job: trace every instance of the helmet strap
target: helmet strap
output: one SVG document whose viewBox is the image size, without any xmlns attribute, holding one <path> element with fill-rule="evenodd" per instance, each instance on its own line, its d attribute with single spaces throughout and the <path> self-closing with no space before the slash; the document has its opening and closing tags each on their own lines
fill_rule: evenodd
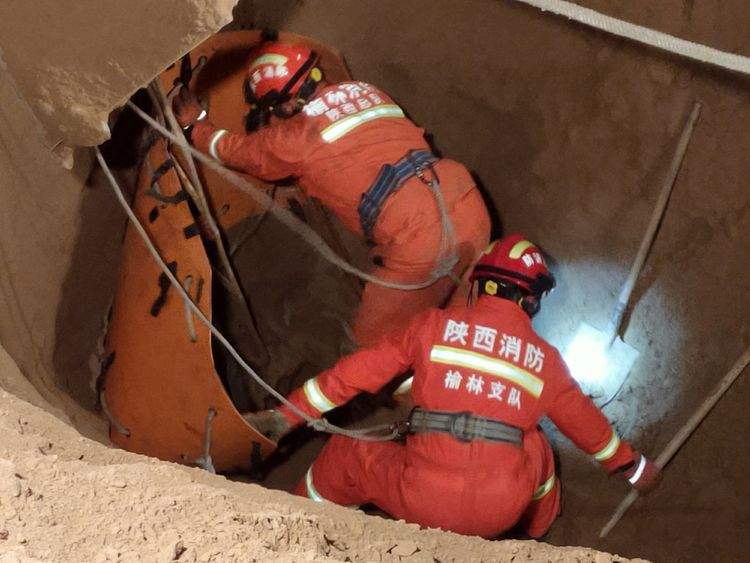
<svg viewBox="0 0 750 563">
<path fill-rule="evenodd" d="M 256 131 L 270 122 L 271 113 L 271 109 L 262 107 L 257 105 L 252 105 L 250 110 L 245 117 L 245 127 L 246 133 L 251 133 Z"/>
<path fill-rule="evenodd" d="M 527 314 L 531 319 L 540 311 L 541 307 L 541 300 L 535 295 L 529 295 L 524 298 L 519 303 L 521 307 Z"/>
<path fill-rule="evenodd" d="M 318 54 L 312 50 L 308 58 L 294 74 L 285 84 L 281 91 L 276 94 L 274 102 L 274 105 L 279 105 L 290 99 L 289 92 L 298 81 L 304 76 L 308 75 L 312 70 L 318 60 Z"/>
<path fill-rule="evenodd" d="M 281 103 L 271 108 L 271 110 L 275 116 L 283 118 L 289 118 L 299 113 L 307 103 L 309 99 L 315 91 L 318 83 L 308 76 L 293 100 L 294 104 L 290 111 Z"/>
<path fill-rule="evenodd" d="M 303 83 L 299 90 L 297 95 L 297 99 L 303 101 L 303 105 L 311 98 L 317 88 L 319 82 L 312 77 L 308 76 Z"/>
<path fill-rule="evenodd" d="M 318 81 L 309 76 L 304 81 L 295 99 L 296 103 L 291 111 L 283 107 L 284 103 L 291 100 L 289 92 L 302 76 L 311 71 L 318 59 L 317 54 L 313 51 L 308 59 L 289 80 L 281 91 L 271 91 L 258 100 L 252 90 L 249 79 L 246 79 L 243 85 L 245 100 L 251 107 L 250 111 L 245 118 L 245 128 L 247 133 L 253 132 L 268 124 L 272 115 L 282 118 L 290 118 L 300 112 L 307 100 L 316 90 Z"/>
<path fill-rule="evenodd" d="M 516 284 L 504 280 L 485 278 L 479 278 L 477 281 L 479 295 L 486 295 L 507 300 L 517 304 L 530 318 L 536 315 L 539 311 L 541 307 L 540 296 L 530 293 Z"/>
</svg>

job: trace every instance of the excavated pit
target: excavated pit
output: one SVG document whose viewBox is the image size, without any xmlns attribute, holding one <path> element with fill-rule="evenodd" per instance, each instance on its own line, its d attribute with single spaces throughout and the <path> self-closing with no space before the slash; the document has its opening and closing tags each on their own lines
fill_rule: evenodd
<svg viewBox="0 0 750 563">
<path fill-rule="evenodd" d="M 747 79 L 652 51 L 507 1 L 384 1 L 375 6 L 335 0 L 315 3 L 287 2 L 239 2 L 232 28 L 272 26 L 313 37 L 344 52 L 353 75 L 388 90 L 433 135 L 439 149 L 475 171 L 508 232 L 521 231 L 541 243 L 554 259 L 558 285 L 536 325 L 555 345 L 564 346 L 581 320 L 603 327 L 638 244 L 683 123 L 696 99 L 705 106 L 630 313 L 624 339 L 642 352 L 622 394 L 604 411 L 621 432 L 645 452 L 656 455 L 748 344 L 749 282 L 743 260 L 750 248 L 750 202 L 747 189 L 750 112 L 746 103 Z M 116 284 L 124 218 L 96 172 L 86 189 L 80 189 L 87 167 L 81 153 L 72 175 L 61 171 L 6 74 L 2 79 L 3 121 L 2 188 L 0 341 L 21 368 L 24 378 L 6 361 L 0 380 L 2 388 L 66 419 L 87 435 L 107 442 L 105 421 L 92 411 L 96 401 L 90 366 Z M 14 461 L 22 490 L 44 491 L 51 503 L 60 501 L 59 487 L 91 487 L 80 480 L 102 480 L 129 504 L 151 502 L 176 482 L 181 512 L 208 512 L 207 522 L 231 534 L 216 508 L 226 501 L 232 514 L 270 510 L 269 523 L 251 523 L 265 543 L 255 543 L 255 535 L 200 548 L 202 533 L 178 518 L 144 524 L 158 539 L 156 551 L 175 549 L 180 541 L 201 560 L 222 549 L 229 558 L 244 544 L 261 558 L 290 553 L 310 558 L 376 557 L 413 556 L 417 549 L 438 559 L 486 558 L 595 559 L 595 553 L 538 552 L 524 544 L 480 544 L 450 536 L 428 537 L 383 520 L 312 507 L 306 502 L 212 478 L 198 471 L 169 467 L 83 441 L 55 420 L 3 394 L 0 457 Z M 747 558 L 750 482 L 743 468 L 749 460 L 741 439 L 750 426 L 743 408 L 750 396 L 746 379 L 742 376 L 670 465 L 658 491 L 638 503 L 604 542 L 596 534 L 626 491 L 555 433 L 564 486 L 563 513 L 545 540 L 556 545 L 589 545 L 612 552 L 658 560 L 725 561 Z M 346 339 L 342 327 L 357 301 L 348 279 L 318 259 L 272 220 L 265 220 L 242 247 L 236 263 L 263 330 L 290 362 L 288 386 L 336 360 Z M 730 51 L 750 53 L 746 31 L 750 22 L 743 2 L 635 2 L 589 1 L 580 3 L 624 19 Z M 66 552 L 46 538 L 55 518 L 33 521 L 34 495 L 1 506 L 34 522 L 26 533 L 13 526 L 9 544 L 0 539 L 0 550 L 54 560 Z M 299 440 L 278 455 L 262 484 L 286 490 L 303 474 L 324 439 Z M 326 514 L 322 539 L 300 540 L 296 548 L 270 540 L 280 530 L 299 529 L 288 520 L 320 509 Z M 127 521 L 109 514 L 113 536 L 95 535 L 121 554 L 130 549 L 156 556 L 126 534 Z M 354 547 L 340 547 L 363 530 L 399 539 L 388 547 L 366 537 Z M 333 519 L 345 519 L 342 535 L 330 537 Z M 100 511 L 97 503 L 70 507 L 74 510 Z M 218 488 L 231 491 L 230 501 L 216 499 Z M 99 552 L 91 544 L 78 554 L 87 557 Z M 346 239 L 346 247 L 357 253 L 358 241 Z M 194 492 L 201 503 L 186 504 Z"/>
</svg>

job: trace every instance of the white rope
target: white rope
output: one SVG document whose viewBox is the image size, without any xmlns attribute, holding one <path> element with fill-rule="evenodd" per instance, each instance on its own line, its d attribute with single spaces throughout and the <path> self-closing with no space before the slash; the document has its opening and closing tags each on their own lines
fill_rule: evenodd
<svg viewBox="0 0 750 563">
<path fill-rule="evenodd" d="M 275 201 L 239 174 L 227 168 L 209 156 L 188 145 L 186 149 L 198 160 L 216 172 L 243 192 L 254 198 L 264 209 L 274 214 L 279 220 L 312 246 L 325 259 L 343 270 L 364 280 L 387 288 L 410 291 L 423 289 L 430 286 L 443 277 L 452 276 L 458 257 L 455 252 L 455 242 L 447 210 L 438 186 L 428 187 L 435 196 L 442 224 L 440 252 L 435 262 L 435 267 L 429 278 L 422 282 L 411 284 L 392 282 L 360 270 L 338 256 L 318 234 L 289 211 L 278 206 Z M 128 106 L 158 132 L 174 143 L 180 142 L 175 135 L 130 101 L 127 101 Z"/>
<path fill-rule="evenodd" d="M 750 74 L 750 58 L 720 50 L 697 43 L 691 42 L 671 35 L 617 19 L 564 0 L 515 0 L 515 1 L 535 7 L 543 11 L 548 11 L 600 30 L 663 50 L 684 57 L 745 74 Z"/>
<path fill-rule="evenodd" d="M 96 156 L 113 190 L 117 199 L 152 256 L 172 285 L 183 299 L 185 303 L 253 380 L 283 404 L 287 406 L 299 417 L 306 421 L 307 425 L 319 431 L 347 436 L 352 438 L 371 441 L 386 441 L 395 438 L 398 433 L 397 429 L 393 429 L 388 425 L 382 425 L 364 429 L 352 430 L 341 428 L 330 423 L 324 419 L 315 419 L 309 416 L 298 407 L 289 401 L 260 377 L 216 327 L 212 323 L 194 302 L 164 261 L 141 223 L 126 200 L 115 178 L 97 146 L 95 150 Z M 378 436 L 370 435 L 390 428 L 390 434 Z"/>
</svg>

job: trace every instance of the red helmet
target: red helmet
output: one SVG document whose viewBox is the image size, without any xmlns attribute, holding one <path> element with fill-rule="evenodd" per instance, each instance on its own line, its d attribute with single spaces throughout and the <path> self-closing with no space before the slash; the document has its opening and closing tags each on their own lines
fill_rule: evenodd
<svg viewBox="0 0 750 563">
<path fill-rule="evenodd" d="M 493 242 L 482 254 L 471 275 L 471 280 L 484 279 L 513 284 L 530 294 L 541 297 L 550 291 L 555 285 L 555 280 L 547 266 L 543 255 L 540 249 L 521 235 L 515 234 Z"/>
<path fill-rule="evenodd" d="M 248 81 L 249 97 L 255 102 L 265 102 L 270 105 L 285 101 L 290 97 L 298 93 L 303 84 L 314 70 L 318 81 L 320 77 L 320 71 L 314 68 L 318 58 L 317 54 L 306 46 L 286 44 L 275 42 L 266 42 L 251 54 L 248 70 Z"/>
</svg>

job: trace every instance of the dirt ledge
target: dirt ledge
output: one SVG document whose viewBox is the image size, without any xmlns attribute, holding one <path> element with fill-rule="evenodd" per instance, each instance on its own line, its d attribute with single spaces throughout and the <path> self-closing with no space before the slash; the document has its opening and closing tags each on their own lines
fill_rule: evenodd
<svg viewBox="0 0 750 563">
<path fill-rule="evenodd" d="M 544 543 L 512 541 L 491 542 L 395 522 L 330 505 L 323 506 L 276 491 L 230 481 L 204 472 L 109 448 L 83 437 L 52 415 L 0 389 L 0 561 L 237 561 L 258 560 L 311 561 L 586 561 L 605 562 L 626 560 L 589 549 L 554 547 Z"/>
</svg>

